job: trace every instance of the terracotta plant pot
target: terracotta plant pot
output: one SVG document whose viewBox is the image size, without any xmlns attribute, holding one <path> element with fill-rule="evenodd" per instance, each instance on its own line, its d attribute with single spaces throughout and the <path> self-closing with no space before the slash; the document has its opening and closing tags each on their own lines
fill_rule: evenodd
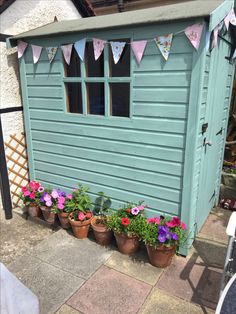
<svg viewBox="0 0 236 314">
<path fill-rule="evenodd" d="M 70 223 L 68 218 L 69 214 L 70 213 L 62 212 L 58 214 L 58 217 L 60 221 L 62 228 L 67 229 L 71 228 L 70 227 Z"/>
<path fill-rule="evenodd" d="M 53 224 L 55 221 L 55 214 L 50 210 L 52 209 L 45 206 L 42 206 L 40 207 L 44 218 L 46 222 L 50 223 L 48 224 Z"/>
<path fill-rule="evenodd" d="M 39 217 L 41 213 L 41 211 L 38 205 L 32 204 L 31 203 L 28 207 L 28 212 L 29 216 L 34 217 Z"/>
<path fill-rule="evenodd" d="M 127 235 L 120 233 L 118 233 L 114 232 L 114 233 L 116 240 L 117 245 L 120 252 L 124 254 L 130 254 L 134 253 L 139 250 L 140 245 L 139 238 L 135 236 L 129 237 Z"/>
<path fill-rule="evenodd" d="M 93 217 L 91 221 L 91 226 L 93 230 L 96 241 L 99 244 L 105 246 L 109 245 L 110 241 L 111 241 L 112 233 L 111 231 L 107 229 L 107 227 L 103 224 L 97 223 L 95 222 L 99 219 L 101 219 L 98 215 L 97 217 Z"/>
<path fill-rule="evenodd" d="M 172 261 L 173 256 L 175 255 L 176 249 L 175 247 L 168 247 L 162 246 L 158 247 L 150 246 L 146 245 L 147 250 L 150 263 L 154 266 L 164 268 L 170 265 Z"/>
<path fill-rule="evenodd" d="M 81 239 L 87 238 L 92 218 L 92 216 L 90 219 L 83 221 L 78 221 L 72 220 L 70 214 L 69 216 L 69 221 L 71 225 L 73 232 L 76 238 Z"/>
</svg>

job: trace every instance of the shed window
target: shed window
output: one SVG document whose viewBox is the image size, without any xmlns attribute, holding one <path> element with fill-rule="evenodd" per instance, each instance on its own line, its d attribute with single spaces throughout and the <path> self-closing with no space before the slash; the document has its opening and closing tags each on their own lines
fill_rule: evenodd
<svg viewBox="0 0 236 314">
<path fill-rule="evenodd" d="M 64 81 L 66 89 L 67 99 L 67 108 L 69 112 L 90 115 L 130 117 L 130 84 L 131 80 L 130 69 L 130 45 L 126 45 L 122 54 L 121 58 L 117 64 L 114 63 L 110 45 L 106 44 L 103 52 L 99 59 L 95 61 L 92 42 L 87 42 L 86 45 L 84 62 L 81 62 L 74 48 L 72 51 L 71 62 L 69 66 L 64 62 L 65 72 L 65 76 Z M 129 43 L 129 39 L 116 39 L 115 41 L 125 41 Z"/>
</svg>

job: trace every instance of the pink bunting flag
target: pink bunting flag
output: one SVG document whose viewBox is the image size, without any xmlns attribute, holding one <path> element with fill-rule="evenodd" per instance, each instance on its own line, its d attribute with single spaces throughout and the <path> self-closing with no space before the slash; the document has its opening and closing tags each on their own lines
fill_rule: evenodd
<svg viewBox="0 0 236 314">
<path fill-rule="evenodd" d="M 230 12 L 229 12 L 224 19 L 224 23 L 226 27 L 226 28 L 228 32 L 230 20 Z"/>
<path fill-rule="evenodd" d="M 40 57 L 42 50 L 43 47 L 35 45 L 31 45 L 33 56 L 33 62 L 35 65 L 38 61 Z"/>
<path fill-rule="evenodd" d="M 147 40 L 143 40 L 141 41 L 135 41 L 131 42 L 131 47 L 136 59 L 139 65 L 141 61 L 147 44 Z"/>
<path fill-rule="evenodd" d="M 28 43 L 22 41 L 18 41 L 17 47 L 18 55 L 18 59 L 20 59 L 23 55 L 28 45 Z"/>
<path fill-rule="evenodd" d="M 99 39 L 93 38 L 93 40 L 94 54 L 95 60 L 99 60 L 98 59 L 101 55 L 104 49 L 104 48 L 106 41 Z"/>
<path fill-rule="evenodd" d="M 66 45 L 61 45 L 61 47 L 64 57 L 65 60 L 68 65 L 70 64 L 71 56 L 72 52 L 73 44 L 70 44 Z"/>
<path fill-rule="evenodd" d="M 170 51 L 173 37 L 173 34 L 167 34 L 169 35 L 159 36 L 155 39 L 156 44 L 165 60 L 167 61 L 169 56 Z"/>
<path fill-rule="evenodd" d="M 195 49 L 198 50 L 200 44 L 202 32 L 204 27 L 203 24 L 195 24 L 191 26 L 190 26 L 185 29 L 185 34 L 188 38 Z"/>
<path fill-rule="evenodd" d="M 229 14 L 229 19 L 231 24 L 235 26 L 236 24 L 236 18 L 235 14 L 234 9 L 232 9 Z"/>
<path fill-rule="evenodd" d="M 222 28 L 224 23 L 222 20 L 215 28 L 213 31 L 213 38 L 211 48 L 212 49 L 216 47 L 217 47 L 218 40 L 218 36 L 219 32 Z"/>
</svg>

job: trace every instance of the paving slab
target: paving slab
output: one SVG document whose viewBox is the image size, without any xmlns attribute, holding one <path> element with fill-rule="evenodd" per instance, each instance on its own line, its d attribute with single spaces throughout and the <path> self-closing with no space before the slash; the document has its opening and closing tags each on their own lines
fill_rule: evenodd
<svg viewBox="0 0 236 314">
<path fill-rule="evenodd" d="M 138 253 L 134 255 L 129 256 L 123 254 L 119 252 L 114 252 L 105 264 L 107 266 L 128 275 L 137 279 L 145 282 L 151 285 L 155 285 L 161 274 L 163 270 L 159 268 L 153 266 L 149 263 L 146 250 L 143 250 Z"/>
<path fill-rule="evenodd" d="M 82 313 L 65 304 L 54 314 L 82 314 Z"/>
<path fill-rule="evenodd" d="M 78 290 L 80 286 L 84 283 L 84 280 L 49 264 L 41 261 L 38 259 L 28 255 L 24 255 L 9 265 L 9 269 L 24 284 L 35 293 L 39 300 L 40 306 L 40 314 L 50 314 L 55 312 L 72 294 Z"/>
<path fill-rule="evenodd" d="M 209 267 L 204 264 L 198 263 L 193 259 L 184 258 L 180 257 L 176 257 L 172 264 L 168 268 L 163 274 L 159 280 L 156 287 L 162 289 L 170 294 L 178 297 L 190 302 L 198 303 L 202 308 L 210 307 L 209 308 L 215 309 L 218 301 L 220 288 L 220 284 L 222 275 L 222 269 L 217 268 Z"/>
<path fill-rule="evenodd" d="M 119 314 L 133 314 L 137 313 L 151 290 L 152 286 L 109 268 L 105 266 L 102 266 L 66 303 L 85 314 L 112 314 L 110 313 Z"/>
<path fill-rule="evenodd" d="M 87 239 L 80 240 L 76 238 L 71 234 L 64 230 L 60 230 L 52 235 L 50 238 L 45 241 L 43 241 L 36 247 L 31 250 L 30 254 L 40 259 L 41 260 L 79 277 L 87 279 L 109 258 L 113 251 L 111 249 L 103 247 Z"/>
<path fill-rule="evenodd" d="M 155 288 L 153 288 L 152 292 L 151 292 L 146 301 L 138 313 L 139 314 L 184 314 L 182 313 L 189 314 L 198 314 L 202 313 L 206 314 L 211 313 L 213 314 L 214 312 L 210 310 L 203 312 L 202 308 L 194 304 L 187 302 L 183 300 L 169 295 L 163 291 L 159 289 Z"/>
</svg>

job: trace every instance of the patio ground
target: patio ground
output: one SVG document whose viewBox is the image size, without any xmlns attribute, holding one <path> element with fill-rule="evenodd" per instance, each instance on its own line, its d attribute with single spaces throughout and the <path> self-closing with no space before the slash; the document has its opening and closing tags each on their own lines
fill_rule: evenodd
<svg viewBox="0 0 236 314">
<path fill-rule="evenodd" d="M 198 236 L 188 257 L 175 256 L 172 265 L 163 270 L 149 265 L 144 246 L 137 255 L 127 256 L 118 252 L 114 243 L 106 249 L 96 244 L 91 233 L 89 239 L 79 240 L 73 237 L 71 233 L 62 229 L 58 230 L 53 230 L 44 224 L 39 224 L 38 221 L 28 220 L 14 212 L 14 220 L 5 221 L 1 212 L 1 260 L 7 267 L 16 276 L 37 295 L 40 301 L 41 314 L 73 314 L 77 313 L 92 314 L 113 314 L 125 313 L 152 314 L 209 313 L 213 313 L 218 301 L 220 282 L 226 250 L 227 239 L 225 231 L 231 212 L 216 208 L 209 216 L 207 221 Z"/>
</svg>

